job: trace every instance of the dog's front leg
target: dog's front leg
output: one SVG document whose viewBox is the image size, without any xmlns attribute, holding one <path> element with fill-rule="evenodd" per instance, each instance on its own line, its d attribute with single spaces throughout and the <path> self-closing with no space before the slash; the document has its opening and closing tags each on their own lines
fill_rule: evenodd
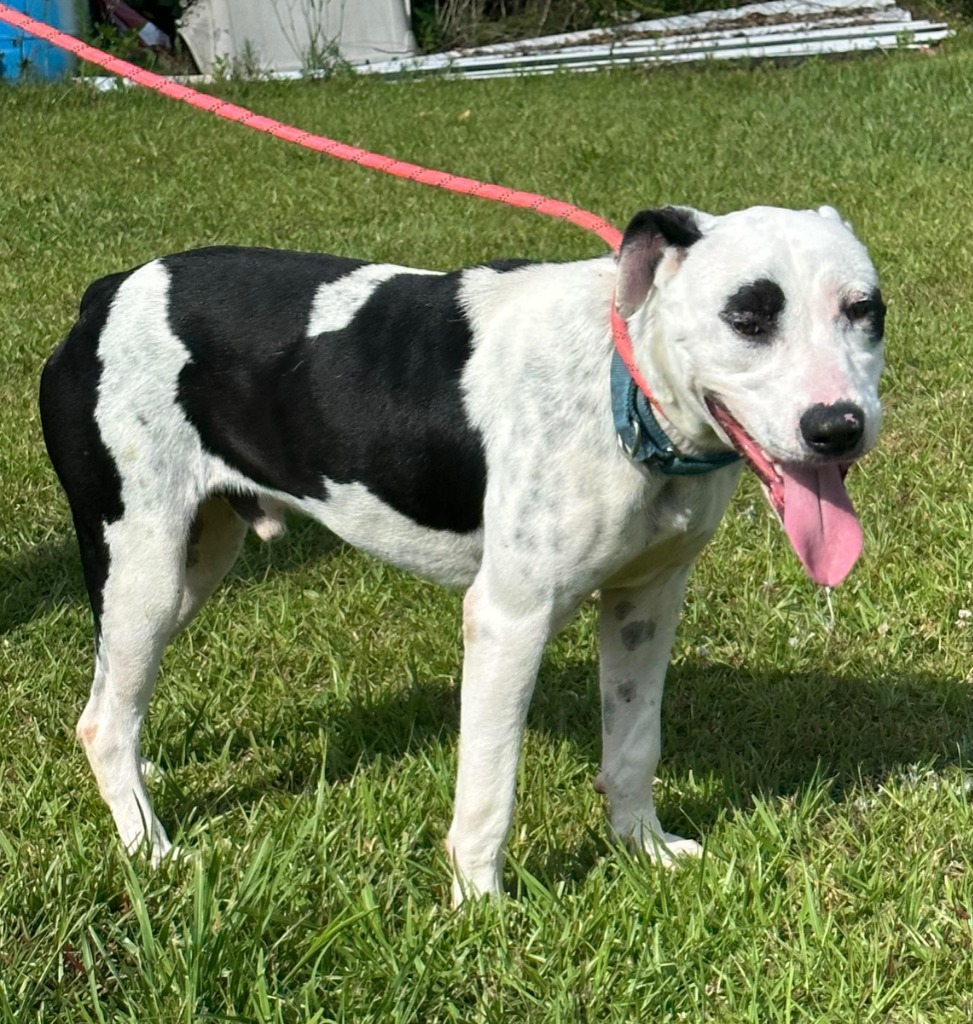
<svg viewBox="0 0 973 1024">
<path fill-rule="evenodd" d="M 456 906 L 467 896 L 499 894 L 502 890 L 503 846 L 511 826 L 515 796 L 517 768 L 525 720 L 543 650 L 551 630 L 551 615 L 546 605 L 526 607 L 503 593 L 503 587 L 490 582 L 483 572 L 464 599 L 463 631 L 465 648 L 461 700 L 461 716 L 455 809 L 447 844 L 453 865 L 453 901 Z"/>
<path fill-rule="evenodd" d="M 689 572 L 689 566 L 668 573 L 639 588 L 602 591 L 600 622 L 600 683 L 602 703 L 603 759 L 598 788 L 605 793 L 609 801 L 612 827 L 616 835 L 633 849 L 644 849 L 649 855 L 665 863 L 680 855 L 698 855 L 700 844 L 663 831 L 654 806 L 653 782 L 661 750 L 661 709 L 664 681 Z"/>
</svg>

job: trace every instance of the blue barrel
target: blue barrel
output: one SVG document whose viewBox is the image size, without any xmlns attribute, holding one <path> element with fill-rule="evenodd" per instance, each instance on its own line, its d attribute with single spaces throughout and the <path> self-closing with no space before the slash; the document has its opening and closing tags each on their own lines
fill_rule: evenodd
<svg viewBox="0 0 973 1024">
<path fill-rule="evenodd" d="M 69 73 L 77 63 L 73 55 L 16 28 L 4 22 L 0 22 L 0 78 L 7 81 L 53 79 Z M 79 34 L 78 0 L 5 0 L 8 6 L 37 20 L 42 21 L 64 32 L 74 35 Z"/>
</svg>

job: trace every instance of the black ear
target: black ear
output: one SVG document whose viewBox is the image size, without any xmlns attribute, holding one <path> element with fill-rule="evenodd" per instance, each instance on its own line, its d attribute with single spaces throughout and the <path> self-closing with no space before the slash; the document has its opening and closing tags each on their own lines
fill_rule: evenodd
<svg viewBox="0 0 973 1024">
<path fill-rule="evenodd" d="M 702 237 L 702 231 L 694 211 L 687 208 L 665 207 L 660 209 L 641 211 L 634 216 L 625 231 L 618 258 L 615 301 L 618 312 L 624 318 L 631 316 L 645 301 L 658 266 L 667 248 L 686 249 Z"/>
</svg>

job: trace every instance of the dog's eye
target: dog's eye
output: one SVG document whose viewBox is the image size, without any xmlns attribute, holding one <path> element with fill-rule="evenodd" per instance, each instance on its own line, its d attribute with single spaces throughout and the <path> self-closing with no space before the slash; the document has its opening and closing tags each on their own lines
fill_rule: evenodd
<svg viewBox="0 0 973 1024">
<path fill-rule="evenodd" d="M 769 333 L 766 323 L 761 319 L 751 316 L 738 316 L 727 318 L 727 322 L 737 334 L 747 338 L 760 338 L 765 336 Z"/>
<path fill-rule="evenodd" d="M 770 278 L 759 278 L 743 284 L 728 297 L 720 313 L 721 319 L 739 336 L 755 342 L 764 343 L 770 340 L 776 332 L 786 305 L 785 295 L 781 287 Z"/>
<path fill-rule="evenodd" d="M 874 310 L 874 302 L 868 298 L 851 303 L 846 309 L 846 314 L 850 320 L 854 321 L 862 319 L 870 315 Z"/>
<path fill-rule="evenodd" d="M 884 324 L 886 308 L 880 291 L 876 288 L 870 295 L 848 302 L 842 306 L 842 312 L 850 324 L 863 329 L 870 335 L 876 343 L 881 341 L 884 330 Z"/>
</svg>

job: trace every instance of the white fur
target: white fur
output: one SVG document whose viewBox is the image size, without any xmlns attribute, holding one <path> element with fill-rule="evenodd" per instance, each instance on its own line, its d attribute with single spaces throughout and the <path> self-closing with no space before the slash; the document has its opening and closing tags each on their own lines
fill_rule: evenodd
<svg viewBox="0 0 973 1024">
<path fill-rule="evenodd" d="M 411 269 L 395 265 L 367 264 L 334 282 L 322 285 L 316 294 L 309 319 L 307 332 L 310 338 L 326 332 L 342 330 L 349 325 L 379 284 L 401 273 L 435 274 L 435 271 Z"/>
</svg>

